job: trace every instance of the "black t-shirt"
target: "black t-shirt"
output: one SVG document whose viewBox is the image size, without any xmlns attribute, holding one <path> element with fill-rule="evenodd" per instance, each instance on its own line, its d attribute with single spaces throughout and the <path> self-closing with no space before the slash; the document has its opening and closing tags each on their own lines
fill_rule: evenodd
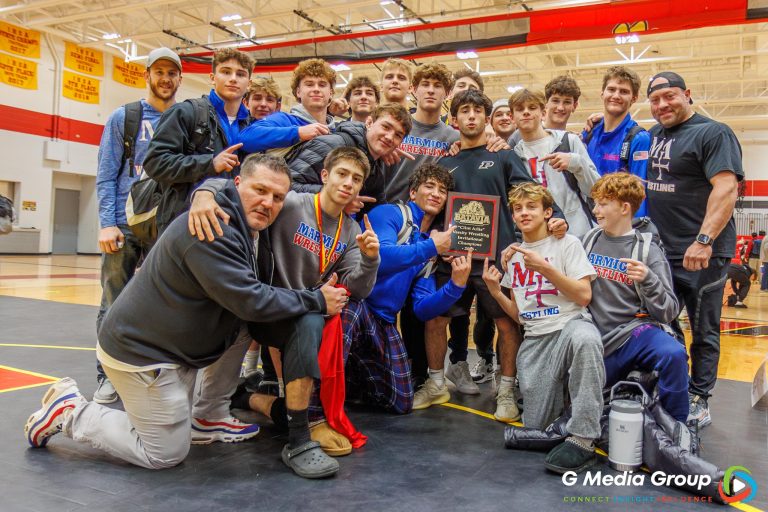
<svg viewBox="0 0 768 512">
<path fill-rule="evenodd" d="M 706 214 L 707 201 L 713 188 L 709 180 L 721 171 L 732 171 L 740 181 L 744 177 L 741 148 L 735 135 L 729 126 L 695 113 L 690 119 L 668 130 L 657 123 L 650 131 L 652 141 L 648 163 L 648 183 L 647 187 L 649 215 L 658 228 L 668 259 L 681 259 L 698 234 Z M 735 223 L 732 218 L 714 242 L 712 256 L 732 258 L 736 241 Z"/>
<path fill-rule="evenodd" d="M 511 150 L 502 150 L 494 153 L 489 151 L 483 146 L 462 150 L 455 156 L 441 158 L 440 165 L 452 173 L 455 183 L 455 191 L 496 196 L 500 198 L 499 207 L 499 220 L 496 261 L 500 258 L 501 251 L 516 240 L 511 210 L 508 206 L 508 193 L 513 186 L 522 182 L 535 182 L 524 166 L 520 158 Z M 476 260 L 473 264 L 472 275 L 482 275 L 482 262 Z M 561 211 L 556 207 L 557 217 L 562 217 Z"/>
</svg>

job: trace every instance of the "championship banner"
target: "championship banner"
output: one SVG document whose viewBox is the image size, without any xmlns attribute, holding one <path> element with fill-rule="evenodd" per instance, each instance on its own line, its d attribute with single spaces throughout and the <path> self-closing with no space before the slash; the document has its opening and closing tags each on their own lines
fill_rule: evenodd
<svg viewBox="0 0 768 512">
<path fill-rule="evenodd" d="M 85 103 L 98 104 L 100 100 L 99 95 L 100 85 L 100 81 L 96 79 L 81 75 L 66 70 L 63 72 L 62 95 L 66 98 Z"/>
<path fill-rule="evenodd" d="M 9 56 L 4 54 L 0 54 L 0 82 L 13 86 L 25 89 L 38 90 L 37 75 L 37 63 L 22 58 Z"/>
<path fill-rule="evenodd" d="M 146 86 L 144 75 L 146 68 L 143 66 L 127 62 L 117 56 L 113 56 L 113 80 L 124 85 L 136 88 L 145 88 Z"/>
<path fill-rule="evenodd" d="M 104 76 L 104 59 L 101 51 L 88 48 L 84 48 L 69 42 L 65 42 L 65 66 L 70 69 L 80 72 L 95 76 Z"/>
<path fill-rule="evenodd" d="M 20 27 L 1 21 L 0 22 L 0 50 L 31 58 L 40 58 L 40 32 L 33 30 Z"/>
</svg>

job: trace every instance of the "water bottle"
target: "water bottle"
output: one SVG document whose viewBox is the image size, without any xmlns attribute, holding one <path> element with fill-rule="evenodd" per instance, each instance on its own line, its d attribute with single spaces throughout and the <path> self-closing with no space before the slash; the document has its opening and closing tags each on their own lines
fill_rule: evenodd
<svg viewBox="0 0 768 512">
<path fill-rule="evenodd" d="M 643 413 L 645 406 L 649 403 L 649 399 L 641 385 L 635 382 L 620 381 L 611 388 L 609 422 L 609 466 L 618 471 L 636 471 L 642 464 L 643 440 Z M 614 394 L 619 387 L 632 386 L 638 388 L 641 392 L 640 401 L 629 399 L 614 399 Z"/>
</svg>

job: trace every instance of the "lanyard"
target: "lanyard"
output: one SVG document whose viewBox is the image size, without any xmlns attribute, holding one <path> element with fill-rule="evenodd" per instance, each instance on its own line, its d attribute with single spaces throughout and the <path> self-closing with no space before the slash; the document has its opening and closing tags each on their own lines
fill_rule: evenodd
<svg viewBox="0 0 768 512">
<path fill-rule="evenodd" d="M 343 210 L 339 215 L 338 223 L 332 246 L 326 255 L 324 240 L 324 235 L 322 225 L 322 212 L 320 202 L 320 195 L 319 193 L 314 196 L 314 202 L 317 225 L 319 232 L 319 247 L 320 269 L 320 275 L 322 276 L 330 263 L 333 255 L 335 253 L 340 237 L 343 220 Z"/>
</svg>

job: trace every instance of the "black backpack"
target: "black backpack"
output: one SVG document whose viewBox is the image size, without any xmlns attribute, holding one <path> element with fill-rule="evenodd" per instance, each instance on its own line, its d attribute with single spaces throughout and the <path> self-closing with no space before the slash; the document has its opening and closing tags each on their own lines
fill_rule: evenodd
<svg viewBox="0 0 768 512">
<path fill-rule="evenodd" d="M 15 219 L 15 211 L 13 207 L 13 202 L 7 197 L 0 195 L 0 234 L 9 234 L 12 230 L 12 224 Z"/>
<path fill-rule="evenodd" d="M 566 170 L 562 172 L 564 178 L 570 189 L 572 189 L 578 198 L 581 205 L 582 209 L 590 223 L 590 227 L 596 225 L 596 220 L 592 211 L 595 205 L 591 196 L 584 197 L 578 184 L 577 178 L 570 172 Z M 554 153 L 562 152 L 565 153 L 571 153 L 571 148 L 569 138 L 569 132 L 565 132 L 558 146 L 553 152 Z"/>
<path fill-rule="evenodd" d="M 140 179 L 133 183 L 129 192 L 125 208 L 128 227 L 140 242 L 151 245 L 157 239 L 158 233 L 156 216 L 163 194 L 160 184 L 145 174 Z M 184 150 L 185 154 L 192 154 L 203 144 L 211 145 L 211 133 L 209 119 L 208 102 L 203 97 L 188 100 L 195 106 L 195 127 Z M 135 140 L 139 132 L 141 121 L 141 106 L 140 101 L 125 105 L 126 115 L 124 130 L 124 142 L 123 165 L 127 159 L 130 166 L 131 177 L 134 171 L 133 159 L 135 152 Z M 139 107 L 136 113 L 135 104 Z"/>
</svg>

